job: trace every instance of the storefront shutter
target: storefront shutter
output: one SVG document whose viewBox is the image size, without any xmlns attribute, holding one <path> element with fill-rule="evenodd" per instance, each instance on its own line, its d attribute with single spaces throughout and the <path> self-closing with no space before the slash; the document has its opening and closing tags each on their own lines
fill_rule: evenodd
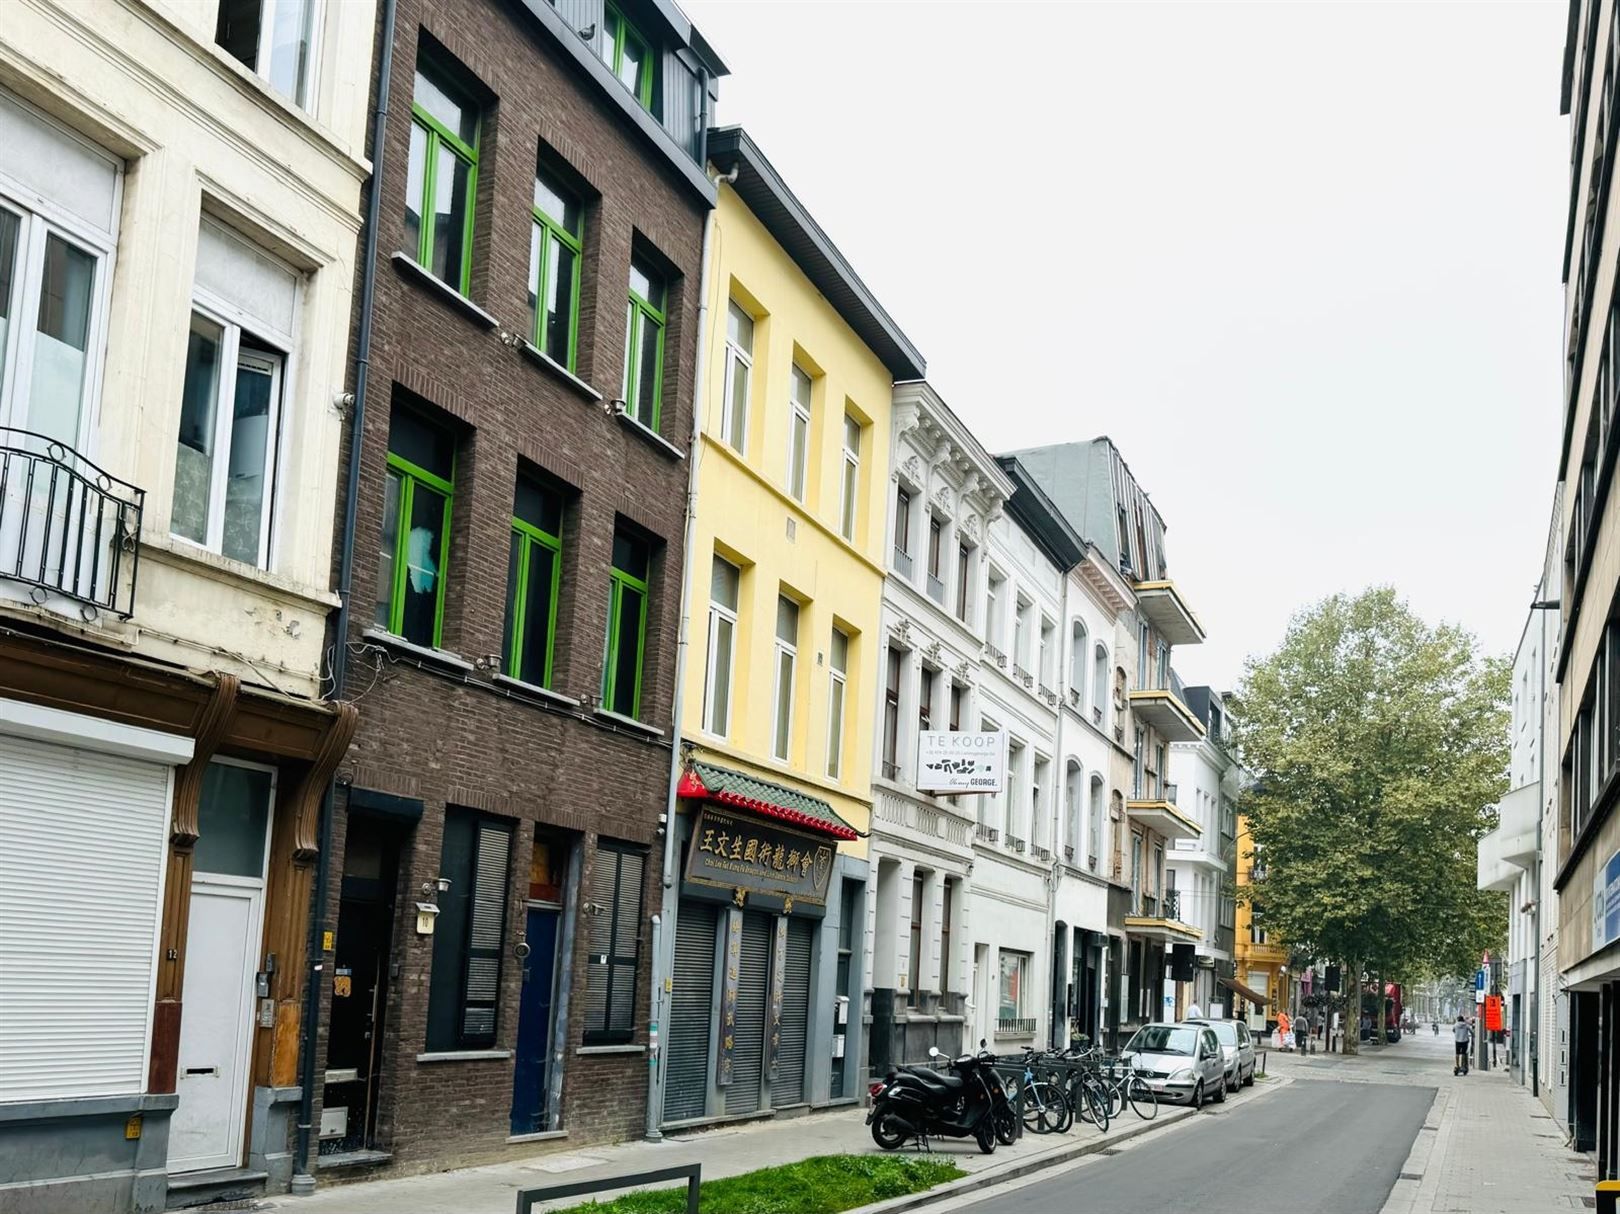
<svg viewBox="0 0 1620 1214">
<path fill-rule="evenodd" d="M 172 767 L 10 736 L 0 736 L 0 1101 L 107 1096 L 144 1092 Z"/>
<path fill-rule="evenodd" d="M 463 1012 L 462 1037 L 467 1045 L 494 1044 L 505 921 L 508 863 L 511 841 L 511 828 L 483 821 L 478 823 L 474 880 L 468 936 Z"/>
<path fill-rule="evenodd" d="M 628 1042 L 633 1038 L 636 1015 L 643 877 L 645 869 L 645 853 L 604 843 L 600 847 L 592 867 L 586 998 L 585 1039 L 593 1043 Z"/>
<path fill-rule="evenodd" d="M 665 1120 L 676 1121 L 703 1117 L 706 1107 L 713 1026 L 717 1018 L 714 984 L 719 908 L 711 903 L 684 901 L 680 904 L 675 945 L 675 958 L 670 1020 L 667 1030 Z"/>
<path fill-rule="evenodd" d="M 745 912 L 741 936 L 732 1081 L 726 1090 L 726 1114 L 754 1112 L 760 1105 L 768 999 L 770 943 L 773 933 L 773 917 L 758 912 Z"/>
<path fill-rule="evenodd" d="M 781 1021 L 778 1073 L 772 1083 L 772 1105 L 777 1108 L 803 1103 L 812 959 L 816 924 L 804 919 L 790 919 L 788 925 Z"/>
</svg>

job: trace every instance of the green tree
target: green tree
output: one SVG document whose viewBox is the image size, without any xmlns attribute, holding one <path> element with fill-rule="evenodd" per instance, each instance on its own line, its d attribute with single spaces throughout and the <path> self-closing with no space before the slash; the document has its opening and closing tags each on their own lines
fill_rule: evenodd
<svg viewBox="0 0 1620 1214">
<path fill-rule="evenodd" d="M 1248 661 L 1236 700 L 1237 746 L 1257 780 L 1242 800 L 1252 848 L 1265 856 L 1265 878 L 1249 888 L 1272 931 L 1316 958 L 1341 960 L 1352 991 L 1364 968 L 1384 981 L 1460 965 L 1486 932 L 1492 901 L 1475 890 L 1475 841 L 1495 825 L 1493 804 L 1506 788 L 1508 663 L 1482 657 L 1471 634 L 1455 626 L 1423 622 L 1388 586 L 1353 595 L 1335 595 L 1296 615 L 1277 651 Z M 1345 1040 L 1354 1050 L 1356 1006 L 1351 1000 Z"/>
</svg>

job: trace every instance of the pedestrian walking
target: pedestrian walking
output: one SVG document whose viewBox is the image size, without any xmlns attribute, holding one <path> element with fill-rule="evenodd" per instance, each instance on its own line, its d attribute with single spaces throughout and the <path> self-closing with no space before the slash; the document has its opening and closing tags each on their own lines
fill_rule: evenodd
<svg viewBox="0 0 1620 1214">
<path fill-rule="evenodd" d="M 1185 1018 L 1189 1020 L 1199 1019 L 1203 1017 L 1203 1013 L 1198 1003 L 1194 1000 L 1188 1006 Z"/>
<path fill-rule="evenodd" d="M 1307 1013 L 1301 1013 L 1294 1023 L 1294 1034 L 1297 1051 L 1303 1054 L 1306 1053 L 1309 1030 L 1309 1019 Z"/>
<path fill-rule="evenodd" d="M 1466 1018 L 1459 1014 L 1454 1030 L 1455 1054 L 1454 1075 L 1467 1075 L 1469 1068 L 1469 1059 L 1470 1047 L 1473 1037 L 1473 1030 Z"/>
<path fill-rule="evenodd" d="M 1277 1027 L 1278 1046 L 1286 1053 L 1289 1048 L 1291 1029 L 1290 1018 L 1285 1010 L 1279 1012 Z"/>
</svg>

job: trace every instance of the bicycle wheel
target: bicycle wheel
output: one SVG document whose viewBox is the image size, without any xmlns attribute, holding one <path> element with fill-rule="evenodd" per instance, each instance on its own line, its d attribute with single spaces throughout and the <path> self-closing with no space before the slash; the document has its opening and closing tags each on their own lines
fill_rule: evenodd
<svg viewBox="0 0 1620 1214">
<path fill-rule="evenodd" d="M 1110 1122 L 1109 1102 L 1101 1083 L 1091 1082 L 1082 1087 L 1082 1097 L 1086 1107 L 1090 1109 L 1090 1119 L 1100 1132 L 1106 1132 Z"/>
<path fill-rule="evenodd" d="M 1023 1117 L 1025 1128 L 1035 1134 L 1046 1134 L 1056 1132 L 1062 1127 L 1066 1114 L 1067 1106 L 1060 1093 L 1045 1081 L 1036 1081 L 1025 1086 L 1023 1093 Z"/>
<path fill-rule="evenodd" d="M 1134 1112 L 1142 1119 L 1149 1120 L 1154 1118 L 1158 1110 L 1157 1098 L 1151 1089 L 1141 1077 L 1133 1075 L 1125 1091 Z"/>
</svg>

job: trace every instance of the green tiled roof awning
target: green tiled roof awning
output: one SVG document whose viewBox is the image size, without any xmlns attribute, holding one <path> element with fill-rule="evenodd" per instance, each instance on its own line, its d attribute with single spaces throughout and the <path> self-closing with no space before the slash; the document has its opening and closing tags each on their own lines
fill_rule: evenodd
<svg viewBox="0 0 1620 1214">
<path fill-rule="evenodd" d="M 829 802 L 790 787 L 733 770 L 701 762 L 691 762 L 683 773 L 676 793 L 683 798 L 709 801 L 749 810 L 844 840 L 857 839 L 858 833 L 837 814 Z"/>
</svg>

